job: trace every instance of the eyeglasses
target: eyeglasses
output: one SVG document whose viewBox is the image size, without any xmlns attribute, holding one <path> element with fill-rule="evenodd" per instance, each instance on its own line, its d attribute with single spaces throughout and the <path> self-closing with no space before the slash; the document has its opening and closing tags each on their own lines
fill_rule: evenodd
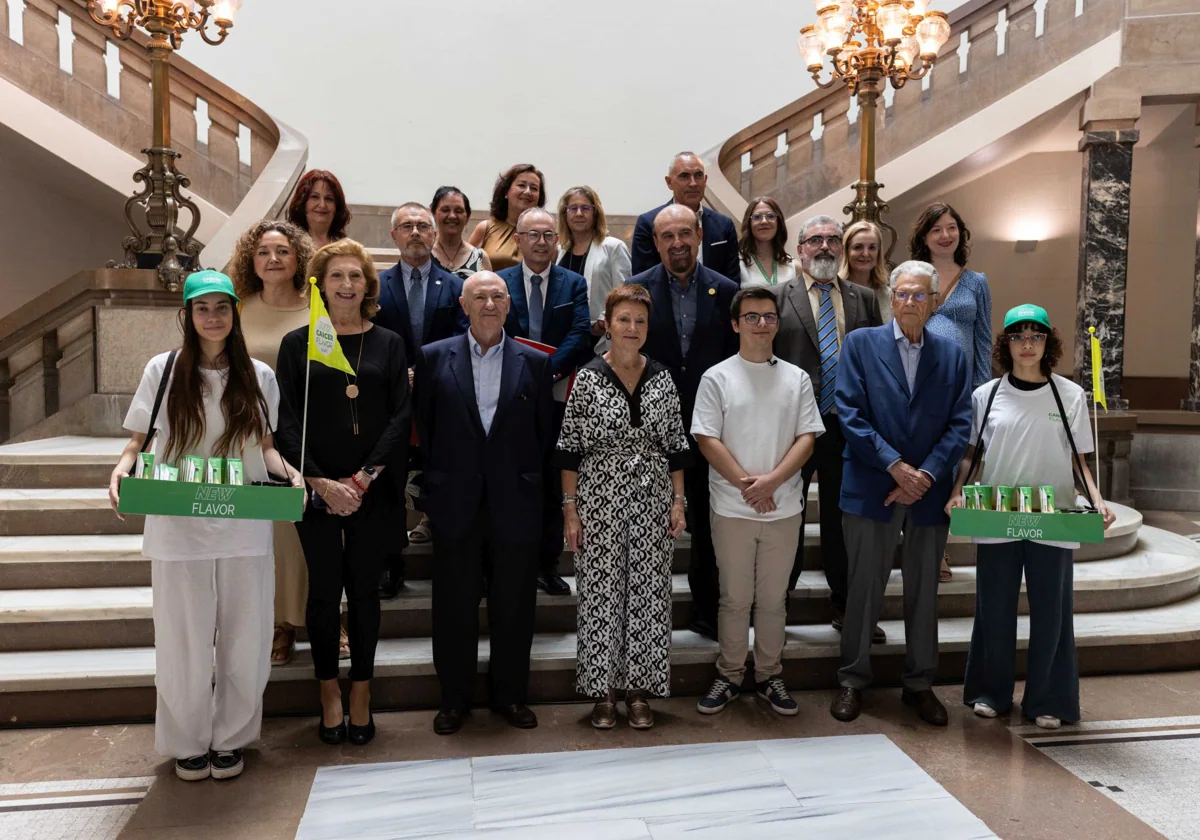
<svg viewBox="0 0 1200 840">
<path fill-rule="evenodd" d="M 911 300 L 916 303 L 924 303 L 930 295 L 930 293 L 920 292 L 912 293 L 905 291 L 893 291 L 893 295 L 900 303 L 905 303 Z"/>
<path fill-rule="evenodd" d="M 779 322 L 779 317 L 777 313 L 748 313 L 738 316 L 747 322 L 750 326 L 755 326 L 761 323 L 768 326 L 775 325 Z"/>
<path fill-rule="evenodd" d="M 830 248 L 841 245 L 841 237 L 836 235 L 821 237 L 823 236 L 816 235 L 802 241 L 802 245 L 809 248 L 818 248 L 824 246 Z"/>
<path fill-rule="evenodd" d="M 768 222 L 773 222 L 777 220 L 776 214 L 772 212 L 762 212 L 751 215 L 751 221 L 755 223 L 767 221 Z"/>
<path fill-rule="evenodd" d="M 1028 335 L 1022 334 L 1011 334 L 1007 336 L 1008 341 L 1010 345 L 1019 345 L 1024 344 L 1027 340 L 1036 345 L 1044 344 L 1048 337 L 1046 333 L 1033 333 Z"/>
<path fill-rule="evenodd" d="M 519 231 L 517 235 L 525 237 L 530 244 L 537 244 L 543 241 L 548 243 L 552 242 L 557 235 L 555 231 L 551 230 L 549 231 L 529 231 L 521 232 Z"/>
<path fill-rule="evenodd" d="M 424 234 L 432 231 L 433 225 L 426 222 L 416 223 L 407 222 L 396 225 L 396 229 L 410 235 L 414 230 Z"/>
<path fill-rule="evenodd" d="M 569 214 L 585 215 L 594 211 L 594 206 L 589 204 L 580 204 L 566 207 L 566 213 Z"/>
</svg>

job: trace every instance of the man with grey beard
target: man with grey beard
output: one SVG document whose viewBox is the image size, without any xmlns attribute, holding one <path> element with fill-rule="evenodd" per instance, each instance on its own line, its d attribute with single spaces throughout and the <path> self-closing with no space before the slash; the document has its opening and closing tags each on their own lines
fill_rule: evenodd
<svg viewBox="0 0 1200 840">
<path fill-rule="evenodd" d="M 822 564 L 831 593 L 832 625 L 842 631 L 848 587 L 848 565 L 839 499 L 841 493 L 844 440 L 834 403 L 839 352 L 846 335 L 855 329 L 882 324 L 881 314 L 873 291 L 838 277 L 843 249 L 841 224 L 826 215 L 809 219 L 801 229 L 798 245 L 801 271 L 796 278 L 777 288 L 779 327 L 773 350 L 778 357 L 802 368 L 811 379 L 826 432 L 817 437 L 813 454 L 802 469 L 803 491 L 806 500 L 814 473 L 819 473 L 818 486 Z M 794 589 L 802 567 L 804 544 L 803 527 L 788 590 Z M 872 640 L 876 644 L 886 641 L 885 633 L 876 625 Z"/>
</svg>

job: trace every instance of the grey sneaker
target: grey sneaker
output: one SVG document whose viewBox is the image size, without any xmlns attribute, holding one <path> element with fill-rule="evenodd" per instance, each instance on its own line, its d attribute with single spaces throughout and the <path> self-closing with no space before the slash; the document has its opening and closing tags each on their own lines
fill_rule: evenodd
<svg viewBox="0 0 1200 840">
<path fill-rule="evenodd" d="M 775 676 L 757 685 L 757 692 L 758 696 L 769 703 L 774 711 L 782 715 L 791 716 L 798 714 L 798 705 L 788 692 L 782 678 Z"/>
<path fill-rule="evenodd" d="M 697 709 L 700 713 L 709 715 L 721 712 L 729 702 L 737 698 L 740 694 L 740 689 L 724 677 L 718 676 L 710 688 L 707 694 L 698 701 Z"/>
</svg>

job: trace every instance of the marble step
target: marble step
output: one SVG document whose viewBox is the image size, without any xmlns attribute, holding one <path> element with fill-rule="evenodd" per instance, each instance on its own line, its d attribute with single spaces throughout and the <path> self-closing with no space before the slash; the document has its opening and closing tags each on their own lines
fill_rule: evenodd
<svg viewBox="0 0 1200 840">
<path fill-rule="evenodd" d="M 152 597 L 150 586 L 78 589 L 31 589 L 0 591 L 0 651 L 127 647 L 153 644 Z M 1144 609 L 1184 600 L 1200 593 L 1200 548 L 1184 537 L 1145 527 L 1138 550 L 1124 557 L 1078 565 L 1075 572 L 1075 610 L 1080 613 Z M 432 634 L 432 584 L 427 580 L 412 580 L 397 598 L 383 602 L 381 638 L 415 638 Z M 830 621 L 829 590 L 821 571 L 803 571 L 790 601 L 789 624 L 801 625 Z M 536 628 L 537 632 L 574 632 L 577 620 L 576 580 L 568 576 L 573 595 L 555 597 L 538 592 Z M 974 614 L 977 569 L 964 566 L 949 583 L 939 586 L 939 616 L 968 617 Z M 673 575 L 673 623 L 677 630 L 687 626 L 691 603 L 686 574 Z M 901 572 L 893 571 L 886 591 L 884 613 L 885 619 L 900 619 L 903 615 Z M 488 632 L 486 608 L 480 607 L 481 632 Z M 1028 613 L 1022 597 L 1021 613 Z"/>
<path fill-rule="evenodd" d="M 139 534 L 143 531 L 144 517 L 131 515 L 122 520 L 110 509 L 106 485 L 102 487 L 80 488 L 64 488 L 0 489 L 0 536 L 86 535 Z"/>
<path fill-rule="evenodd" d="M 4 710 L 0 726 L 11 727 L 151 720 L 154 712 L 154 650 L 150 647 L 0 653 L 0 703 Z M 1200 667 L 1200 595 L 1174 604 L 1142 610 L 1078 614 L 1074 621 L 1081 673 L 1085 675 L 1146 672 Z M 430 638 L 383 639 L 378 647 L 372 691 L 375 709 L 436 709 L 439 700 Z M 840 656 L 840 635 L 827 624 L 789 627 L 784 656 L 784 678 L 796 690 L 834 687 Z M 530 698 L 535 703 L 580 700 L 574 689 L 576 636 L 568 633 L 539 633 L 533 641 Z M 319 706 L 307 644 L 300 644 L 291 664 L 273 669 L 264 702 L 268 714 L 315 714 Z M 672 633 L 672 692 L 677 695 L 699 695 L 710 685 L 718 645 L 683 629 Z M 970 617 L 939 619 L 940 677 L 945 682 L 961 682 L 972 626 Z M 873 649 L 873 663 L 878 684 L 897 685 L 903 666 L 904 622 L 890 619 L 882 623 L 890 641 Z M 489 641 L 481 638 L 477 702 L 483 702 Z M 1025 650 L 1028 639 L 1028 618 L 1018 620 L 1018 651 Z M 1018 655 L 1018 676 L 1024 676 L 1024 654 Z"/>
<path fill-rule="evenodd" d="M 73 436 L 65 436 L 0 446 L 0 487 L 13 488 L 42 488 L 107 487 L 110 475 L 128 439 Z"/>
</svg>

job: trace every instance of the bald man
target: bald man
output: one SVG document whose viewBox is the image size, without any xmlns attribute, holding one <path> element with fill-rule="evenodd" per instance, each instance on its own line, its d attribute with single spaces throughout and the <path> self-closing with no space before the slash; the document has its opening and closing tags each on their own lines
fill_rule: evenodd
<svg viewBox="0 0 1200 840">
<path fill-rule="evenodd" d="M 538 722 L 526 699 L 536 595 L 535 580 L 546 506 L 544 480 L 556 439 L 552 426 L 550 356 L 508 338 L 503 327 L 511 305 L 505 280 L 490 272 L 479 272 L 466 281 L 460 302 L 471 324 L 467 333 L 428 344 L 418 350 L 414 386 L 417 426 L 427 462 L 421 504 L 430 519 L 434 557 L 433 602 L 433 654 L 443 699 L 433 727 L 439 735 L 459 730 L 472 702 L 477 670 L 478 615 L 485 567 L 488 571 L 488 617 L 491 630 L 489 677 L 491 706 L 513 726 L 532 729 Z"/>
<path fill-rule="evenodd" d="M 665 180 L 673 195 L 673 200 L 639 216 L 633 235 L 631 253 L 633 274 L 639 274 L 659 264 L 661 260 L 653 235 L 655 219 L 662 210 L 673 205 L 682 205 L 697 214 L 702 246 L 698 258 L 705 266 L 740 284 L 737 230 L 733 220 L 701 204 L 705 194 L 707 179 L 705 167 L 697 155 L 691 152 L 681 152 L 673 158 Z"/>
<path fill-rule="evenodd" d="M 684 428 L 690 430 L 697 391 L 702 377 L 710 367 L 738 352 L 738 338 L 731 325 L 731 303 L 739 285 L 698 262 L 701 234 L 696 213 L 682 205 L 668 205 L 657 214 L 653 224 L 653 236 L 660 263 L 628 280 L 648 288 L 654 303 L 644 353 L 669 369 L 680 397 Z M 691 536 L 691 558 L 688 576 L 692 597 L 691 630 L 715 640 L 719 596 L 716 562 L 709 521 L 709 466 L 689 433 L 693 465 L 685 470 L 688 530 Z"/>
</svg>

